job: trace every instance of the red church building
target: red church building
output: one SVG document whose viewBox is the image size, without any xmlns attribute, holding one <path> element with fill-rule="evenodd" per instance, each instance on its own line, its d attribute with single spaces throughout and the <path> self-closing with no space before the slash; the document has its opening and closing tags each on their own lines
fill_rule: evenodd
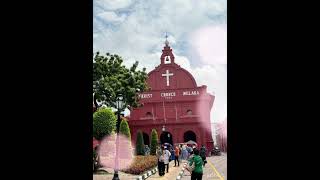
<svg viewBox="0 0 320 180">
<path fill-rule="evenodd" d="M 147 83 L 151 89 L 143 93 L 139 94 L 140 102 L 144 106 L 131 110 L 128 121 L 131 131 L 132 142 L 135 144 L 137 136 L 137 131 L 141 130 L 143 133 L 145 144 L 150 144 L 151 133 L 152 129 L 156 129 L 158 133 L 161 143 L 167 142 L 173 144 L 186 142 L 193 139 L 199 146 L 204 145 L 210 150 L 213 148 L 213 144 L 211 128 L 210 113 L 214 100 L 214 96 L 208 93 L 206 85 L 198 86 L 192 74 L 175 63 L 175 58 L 169 45 L 169 42 L 166 40 L 164 49 L 162 50 L 161 61 L 160 65 L 149 73 Z"/>
</svg>

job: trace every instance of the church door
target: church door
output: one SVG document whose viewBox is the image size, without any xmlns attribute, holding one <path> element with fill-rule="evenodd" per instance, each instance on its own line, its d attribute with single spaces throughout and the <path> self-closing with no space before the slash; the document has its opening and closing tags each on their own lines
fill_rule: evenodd
<svg viewBox="0 0 320 180">
<path fill-rule="evenodd" d="M 146 145 L 150 146 L 149 134 L 148 136 L 148 134 L 143 132 L 144 145 Z"/>
<path fill-rule="evenodd" d="M 173 145 L 173 139 L 172 141 L 173 138 L 171 133 L 166 131 L 164 131 L 160 136 L 160 138 L 161 144 L 168 143 L 172 145 Z"/>
<path fill-rule="evenodd" d="M 196 134 L 192 131 L 186 131 L 184 134 L 184 142 L 186 142 L 190 140 L 195 141 L 193 142 L 197 142 L 196 139 Z"/>
</svg>

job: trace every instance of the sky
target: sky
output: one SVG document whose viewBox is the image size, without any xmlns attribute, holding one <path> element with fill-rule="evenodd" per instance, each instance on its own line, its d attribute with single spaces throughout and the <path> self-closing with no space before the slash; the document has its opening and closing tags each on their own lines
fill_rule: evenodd
<svg viewBox="0 0 320 180">
<path fill-rule="evenodd" d="M 93 35 L 93 48 L 94 52 L 117 54 L 123 57 L 125 66 L 129 67 L 138 59 L 140 69 L 146 67 L 148 73 L 160 64 L 160 57 L 164 44 L 166 31 L 168 35 L 168 40 L 175 56 L 175 62 L 190 72 L 194 77 L 198 86 L 207 85 L 208 93 L 215 95 L 215 101 L 211 113 L 211 122 L 214 123 L 224 121 L 227 117 L 227 11 L 227 0 L 120 0 L 93 0 L 94 4 Z"/>
</svg>

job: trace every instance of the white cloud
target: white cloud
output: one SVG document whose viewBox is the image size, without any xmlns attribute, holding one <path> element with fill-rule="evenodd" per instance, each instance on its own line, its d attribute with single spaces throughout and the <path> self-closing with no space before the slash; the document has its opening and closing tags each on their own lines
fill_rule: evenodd
<svg viewBox="0 0 320 180">
<path fill-rule="evenodd" d="M 191 69 L 190 62 L 186 57 L 178 57 L 180 56 L 176 57 L 176 63 L 177 63 L 190 72 L 194 77 L 196 81 L 198 86 L 205 85 L 207 86 L 207 92 L 215 96 L 215 99 L 213 107 L 211 111 L 211 118 L 212 122 L 218 122 L 224 120 L 227 116 L 227 76 L 226 65 L 216 65 L 214 66 L 210 64 L 201 66 L 201 67 L 192 68 Z"/>
<path fill-rule="evenodd" d="M 187 57 L 183 56 L 179 56 L 174 54 L 175 58 L 175 63 L 180 65 L 181 67 L 185 69 L 191 73 L 192 69 L 190 63 L 190 62 Z"/>
<path fill-rule="evenodd" d="M 108 22 L 114 23 L 121 22 L 125 20 L 125 15 L 118 16 L 117 14 L 111 11 L 108 11 L 98 14 L 98 18 L 99 17 L 104 20 Z"/>
<path fill-rule="evenodd" d="M 96 5 L 104 9 L 109 10 L 114 10 L 126 8 L 130 5 L 131 5 L 132 1 L 133 0 L 94 0 L 94 3 L 96 3 Z"/>
<path fill-rule="evenodd" d="M 212 64 L 226 64 L 227 62 L 227 32 L 226 27 L 222 26 L 209 26 L 211 27 L 207 27 L 201 28 L 192 34 L 191 41 L 193 42 L 192 44 L 195 49 L 200 56 L 202 61 L 205 63 Z"/>
</svg>

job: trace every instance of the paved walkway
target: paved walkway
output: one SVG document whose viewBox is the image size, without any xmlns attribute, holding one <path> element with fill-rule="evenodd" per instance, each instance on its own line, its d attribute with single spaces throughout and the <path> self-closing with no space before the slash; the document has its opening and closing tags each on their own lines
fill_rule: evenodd
<svg viewBox="0 0 320 180">
<path fill-rule="evenodd" d="M 227 180 L 227 154 L 223 153 L 222 154 L 221 156 L 217 156 L 207 157 L 207 162 L 208 162 L 203 169 L 203 180 Z M 182 176 L 181 180 L 190 180 L 191 178 L 191 176 L 189 172 L 188 171 L 184 171 L 183 178 Z"/>
<path fill-rule="evenodd" d="M 224 153 L 220 156 L 207 157 L 208 162 L 204 168 L 204 171 L 203 180 L 227 180 L 227 154 Z M 166 173 L 163 177 L 159 176 L 158 172 L 146 179 L 149 180 L 176 180 L 176 178 L 181 170 L 183 166 L 183 164 L 181 161 L 179 167 L 174 167 L 174 161 L 169 162 L 169 173 Z M 109 169 L 107 171 L 111 173 L 110 174 L 104 175 L 93 175 L 93 180 L 112 180 L 113 176 L 113 170 Z M 122 180 L 135 180 L 140 176 L 136 175 L 127 174 L 120 172 L 119 172 L 119 178 Z M 190 180 L 191 176 L 189 172 L 185 170 L 181 180 Z M 185 162 L 187 161 L 182 161 Z"/>
<path fill-rule="evenodd" d="M 114 173 L 113 169 L 105 169 L 111 174 L 101 174 L 93 175 L 93 180 L 112 180 L 112 179 L 114 175 Z M 135 175 L 123 173 L 124 172 L 119 172 L 119 179 L 122 180 L 136 180 L 139 176 L 140 175 Z"/>
<path fill-rule="evenodd" d="M 113 176 L 113 172 L 112 174 L 106 174 L 108 175 L 103 174 L 97 175 L 93 175 L 93 180 L 112 180 Z M 120 180 L 135 180 L 139 177 L 134 175 L 128 174 L 127 174 L 120 172 L 119 175 Z"/>
<path fill-rule="evenodd" d="M 159 176 L 159 173 L 158 172 L 155 174 L 149 177 L 147 180 L 176 180 L 176 178 L 181 170 L 183 166 L 183 163 L 180 162 L 180 166 L 174 167 L 174 160 L 169 163 L 169 173 L 167 173 L 163 176 Z"/>
<path fill-rule="evenodd" d="M 171 161 L 169 164 L 169 173 L 167 173 L 163 176 L 159 176 L 158 172 L 155 174 L 147 178 L 149 180 L 175 180 L 182 168 L 182 164 L 181 162 L 179 167 L 174 167 L 174 161 Z M 112 180 L 113 176 L 113 172 L 114 173 L 112 169 L 107 169 L 108 172 L 110 172 L 110 174 L 93 175 L 93 180 Z M 140 176 L 138 175 L 127 174 L 125 173 L 119 172 L 119 176 L 120 180 L 135 180 Z"/>
</svg>

